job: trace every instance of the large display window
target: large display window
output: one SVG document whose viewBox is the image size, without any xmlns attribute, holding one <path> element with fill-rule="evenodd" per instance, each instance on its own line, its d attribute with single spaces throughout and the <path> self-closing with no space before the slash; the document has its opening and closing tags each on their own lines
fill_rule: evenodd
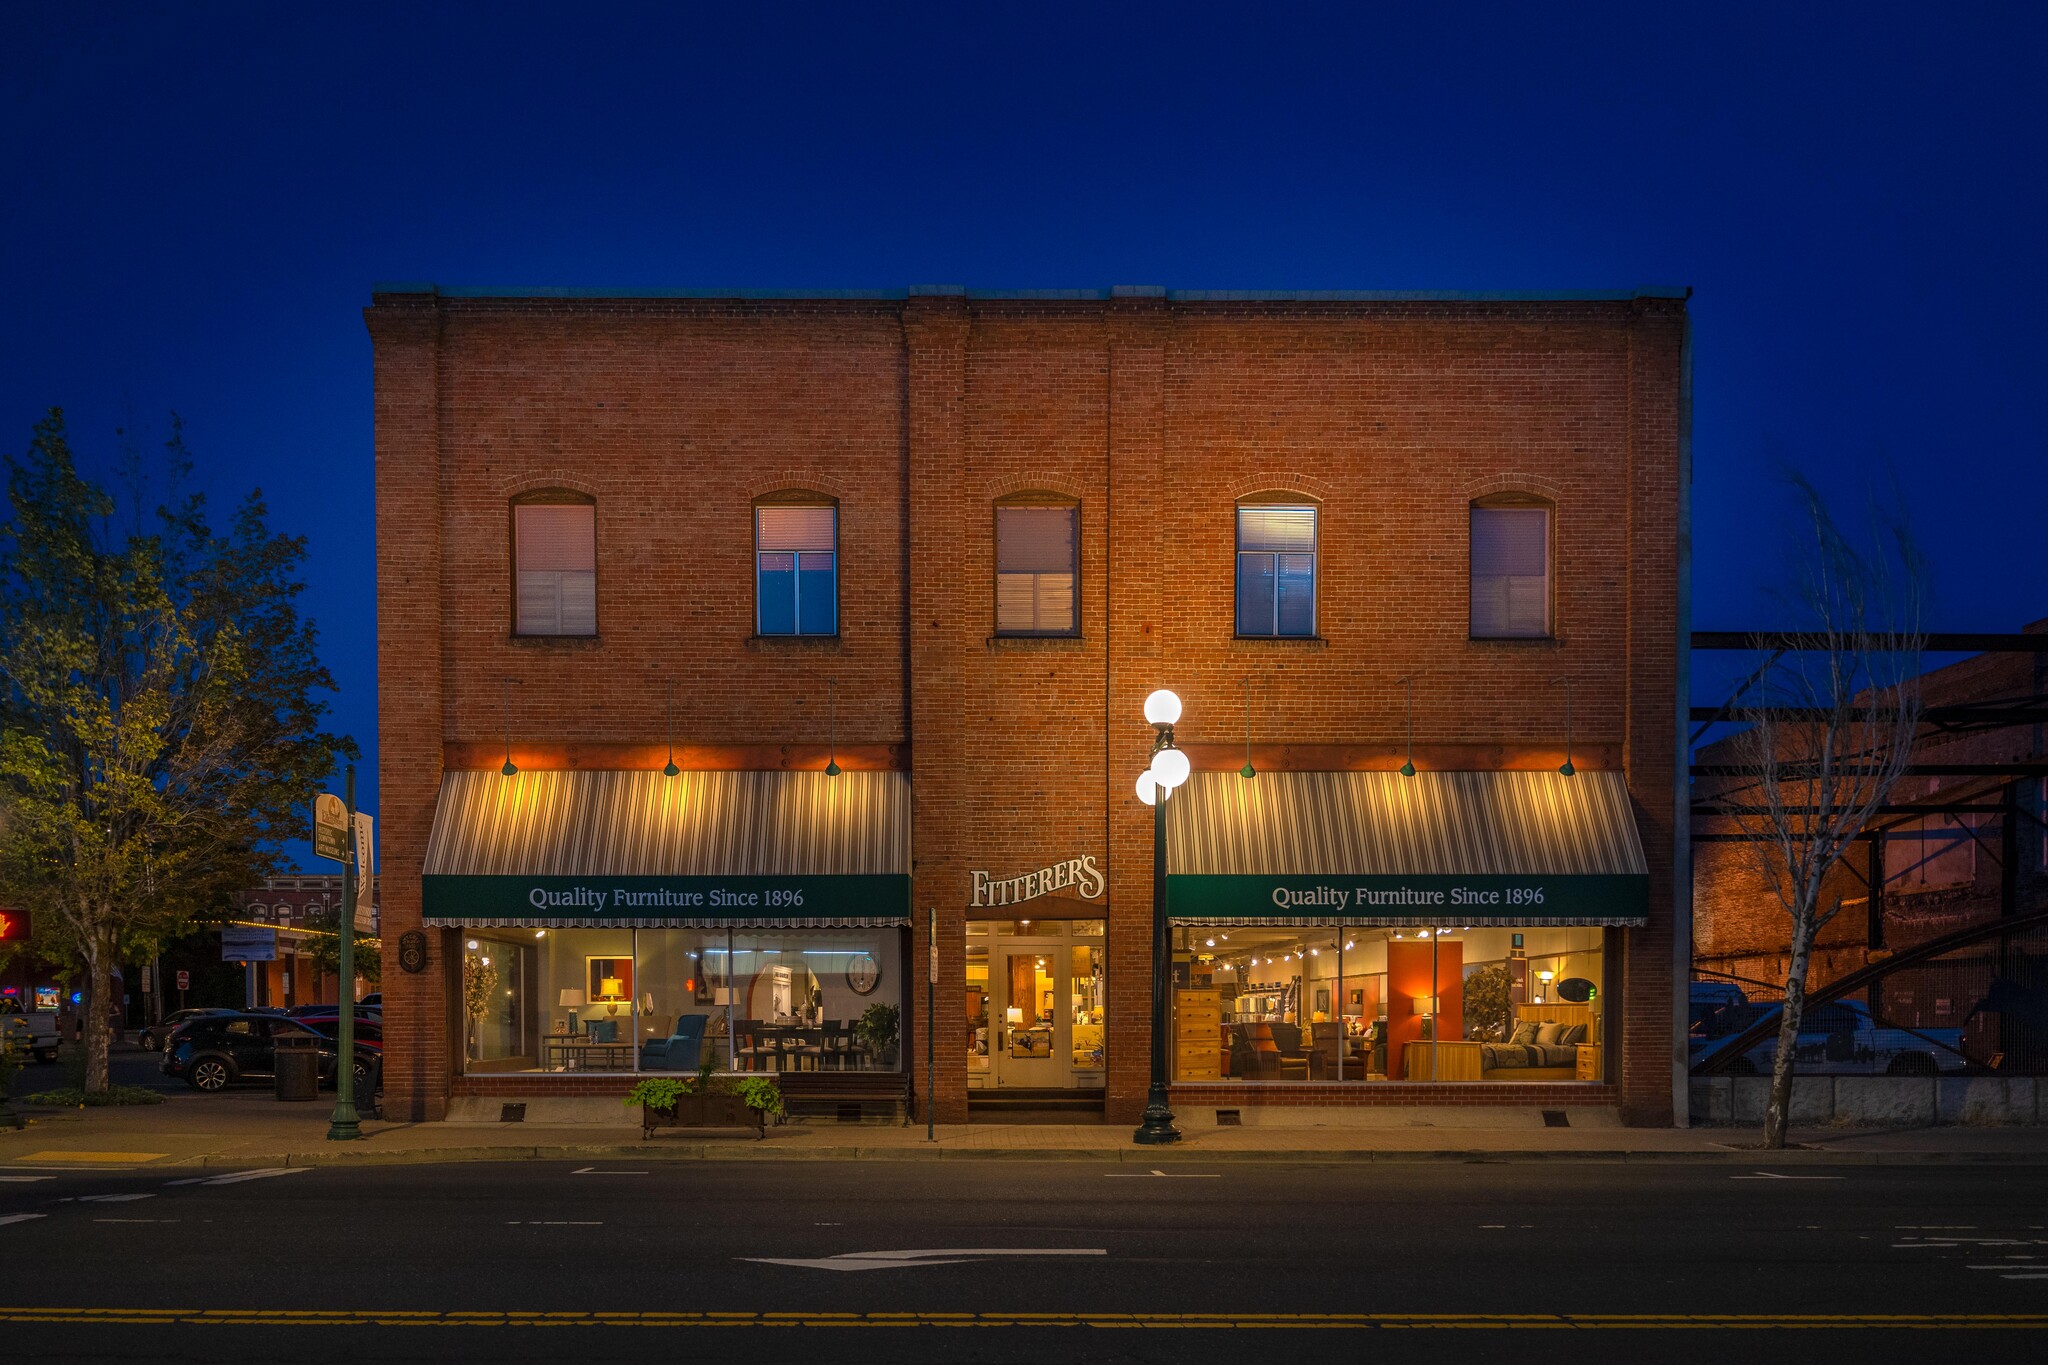
<svg viewBox="0 0 2048 1365">
<path fill-rule="evenodd" d="M 1175 1082 L 1553 1082 L 1604 1080 L 1604 931 L 1596 927 L 1371 926 L 1298 928 L 1219 923 L 1175 929 L 1171 1074 Z"/>
<path fill-rule="evenodd" d="M 795 1070 L 897 1070 L 901 1063 L 901 953 L 896 930 L 611 929 L 546 928 L 464 930 L 461 989 L 463 1070 L 468 1074 L 696 1072 L 706 1065 L 719 1072 L 783 1072 Z"/>
</svg>

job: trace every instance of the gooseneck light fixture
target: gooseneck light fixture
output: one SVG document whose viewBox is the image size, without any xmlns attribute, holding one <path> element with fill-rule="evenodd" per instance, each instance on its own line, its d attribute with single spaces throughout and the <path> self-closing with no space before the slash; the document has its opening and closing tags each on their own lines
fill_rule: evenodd
<svg viewBox="0 0 2048 1365">
<path fill-rule="evenodd" d="M 836 680 L 828 678 L 828 763 L 823 771 L 829 777 L 837 777 L 844 771 L 836 762 Z"/>
<path fill-rule="evenodd" d="M 1398 771 L 1404 777 L 1414 777 L 1417 771 L 1412 761 L 1413 745 L 1413 674 L 1402 680 L 1406 687 L 1406 756 L 1403 764 Z"/>
<path fill-rule="evenodd" d="M 1251 679 L 1248 674 L 1244 679 L 1246 731 L 1246 761 L 1239 774 L 1244 778 L 1249 780 L 1257 775 L 1252 762 L 1251 749 L 1252 740 L 1251 711 Z"/>
<path fill-rule="evenodd" d="M 1554 683 L 1562 683 L 1565 689 L 1565 759 L 1557 770 L 1562 775 L 1569 777 L 1574 775 L 1576 770 L 1571 758 L 1572 738 L 1572 692 L 1573 680 L 1569 675 L 1554 680 Z"/>
<path fill-rule="evenodd" d="M 667 680 L 666 721 L 667 747 L 667 761 L 662 771 L 665 777 L 673 778 L 679 774 L 680 770 L 674 760 L 673 735 L 673 704 L 674 682 L 672 677 Z"/>
<path fill-rule="evenodd" d="M 1155 727 L 1150 764 L 1137 781 L 1138 798 L 1154 808 L 1152 928 L 1153 959 L 1149 1090 L 1143 1118 L 1133 1135 L 1134 1144 L 1168 1145 L 1182 1139 L 1168 1104 L 1166 1046 L 1168 1019 L 1168 989 L 1172 963 L 1167 908 L 1167 864 L 1165 803 L 1190 774 L 1191 765 L 1185 753 L 1175 746 L 1174 727 L 1183 712 L 1180 699 L 1171 690 L 1159 689 L 1146 696 L 1143 710 L 1146 721 Z"/>
<path fill-rule="evenodd" d="M 519 771 L 512 759 L 510 745 L 509 706 L 510 688 L 518 681 L 506 675 L 502 680 L 502 716 L 504 733 L 505 759 L 500 771 L 503 776 L 510 777 L 516 775 Z"/>
</svg>

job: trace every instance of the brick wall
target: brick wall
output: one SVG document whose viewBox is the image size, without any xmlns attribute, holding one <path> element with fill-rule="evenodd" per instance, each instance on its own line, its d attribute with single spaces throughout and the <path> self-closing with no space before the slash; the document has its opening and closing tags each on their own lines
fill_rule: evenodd
<svg viewBox="0 0 2048 1365">
<path fill-rule="evenodd" d="M 1205 766 L 1238 766 L 1248 677 L 1262 764 L 1281 746 L 1319 746 L 1303 765 L 1399 764 L 1404 676 L 1416 674 L 1416 747 L 1439 766 L 1493 766 L 1562 747 L 1564 675 L 1572 676 L 1578 761 L 1626 763 L 1652 865 L 1652 928 L 1621 935 L 1619 1101 L 1635 1120 L 1663 1122 L 1670 1112 L 1670 841 L 1675 707 L 1679 303 L 1675 300 L 1526 303 L 995 299 L 927 293 L 878 300 L 485 300 L 379 295 L 368 313 L 376 353 L 384 932 L 391 939 L 419 922 L 418 872 L 444 756 L 471 763 L 502 739 L 507 677 L 514 745 L 659 745 L 665 678 L 678 680 L 677 742 L 709 746 L 806 746 L 821 736 L 826 677 L 837 681 L 841 743 L 908 747 L 913 782 L 915 978 L 922 975 L 927 908 L 940 916 L 939 1021 L 961 1017 L 968 869 L 1007 875 L 1090 854 L 1108 874 L 1104 900 L 1064 911 L 1108 916 L 1110 1115 L 1134 1119 L 1146 1088 L 1152 818 L 1131 792 L 1151 743 L 1141 699 L 1167 685 L 1187 703 L 1181 736 Z M 597 500 L 600 638 L 536 643 L 510 637 L 508 498 L 542 488 L 573 488 Z M 750 502 L 787 486 L 840 499 L 842 636 L 834 643 L 753 640 Z M 1540 494 L 1556 503 L 1556 639 L 1473 643 L 1466 638 L 1466 517 L 1471 498 L 1504 489 Z M 1309 496 L 1323 507 L 1317 640 L 1248 642 L 1233 636 L 1234 502 L 1272 490 Z M 993 639 L 993 503 L 1027 490 L 1061 493 L 1081 503 L 1080 638 Z M 398 1111 L 433 1117 L 450 1089 L 448 935 L 434 935 L 434 970 L 387 976 L 388 1098 Z M 965 1117 L 965 1069 L 942 1028 L 937 1116 Z M 907 1057 L 923 1085 L 922 1027 L 909 1027 Z"/>
</svg>

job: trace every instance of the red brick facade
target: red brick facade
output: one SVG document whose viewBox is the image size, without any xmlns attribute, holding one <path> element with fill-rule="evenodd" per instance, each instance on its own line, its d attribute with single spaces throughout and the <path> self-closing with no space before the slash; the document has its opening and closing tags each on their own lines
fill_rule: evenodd
<svg viewBox="0 0 2048 1365">
<path fill-rule="evenodd" d="M 1107 873 L 1107 914 L 1109 1115 L 1133 1120 L 1144 1100 L 1150 998 L 1151 816 L 1130 792 L 1151 744 L 1141 700 L 1169 686 L 1187 703 L 1180 736 L 1201 768 L 1242 763 L 1243 679 L 1250 676 L 1261 767 L 1396 767 L 1402 758 L 1404 677 L 1415 673 L 1417 762 L 1437 767 L 1555 766 L 1564 728 L 1557 676 L 1573 676 L 1577 763 L 1626 769 L 1652 874 L 1650 927 L 1613 933 L 1613 1086 L 1568 1087 L 1575 1102 L 1617 1103 L 1633 1122 L 1670 1122 L 1673 1088 L 1673 851 L 1679 631 L 1683 302 L 1670 296 L 1496 301 L 1179 295 L 1147 290 L 1074 297 L 979 297 L 944 290 L 848 299 L 477 297 L 379 292 L 367 312 L 375 354 L 383 930 L 389 940 L 420 923 L 420 869 L 443 765 L 496 766 L 509 676 L 515 752 L 590 765 L 661 766 L 665 678 L 677 680 L 677 740 L 696 766 L 823 766 L 824 679 L 836 679 L 840 757 L 912 772 L 917 964 L 924 962 L 927 906 L 940 920 L 939 1020 L 960 1018 L 970 868 L 1005 876 L 1088 855 Z M 538 489 L 573 489 L 597 500 L 599 635 L 592 641 L 519 640 L 510 633 L 508 499 Z M 782 488 L 826 492 L 840 501 L 841 635 L 821 642 L 754 637 L 750 502 Z M 1467 514 L 1472 499 L 1500 490 L 1536 494 L 1555 505 L 1555 639 L 1499 642 L 1467 639 Z M 1057 492 L 1080 503 L 1080 633 L 1072 639 L 999 639 L 993 633 L 993 502 L 1024 491 Z M 1314 498 L 1323 516 L 1317 639 L 1247 640 L 1233 635 L 1234 502 L 1280 489 Z M 433 931 L 429 971 L 385 974 L 386 1105 L 398 1113 L 436 1117 L 452 1092 L 450 931 Z M 942 1042 L 935 1100 L 940 1121 L 965 1119 L 963 1060 Z M 1526 1103 L 1512 1086 L 1483 1086 L 1448 1098 Z M 922 1025 L 910 1026 L 908 1059 L 923 1090 Z"/>
</svg>

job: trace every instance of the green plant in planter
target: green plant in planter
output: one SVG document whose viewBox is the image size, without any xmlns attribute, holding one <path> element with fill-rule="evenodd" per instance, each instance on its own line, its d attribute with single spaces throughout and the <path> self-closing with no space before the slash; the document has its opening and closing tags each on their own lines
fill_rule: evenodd
<svg viewBox="0 0 2048 1365">
<path fill-rule="evenodd" d="M 878 1002 L 868 1006 L 856 1023 L 854 1029 L 855 1036 L 879 1058 L 885 1055 L 895 1046 L 899 1034 L 900 1012 L 897 1006 Z"/>
<path fill-rule="evenodd" d="M 691 1079 L 678 1077 L 645 1077 L 635 1083 L 623 1102 L 628 1107 L 639 1106 L 666 1113 L 672 1113 L 682 1097 L 697 1093 L 697 1083 Z"/>
<path fill-rule="evenodd" d="M 749 1110 L 762 1114 L 766 1118 L 780 1118 L 785 1112 L 785 1104 L 778 1085 L 773 1080 L 759 1077 L 734 1078 L 726 1082 L 724 1088 L 743 1102 Z"/>
</svg>

